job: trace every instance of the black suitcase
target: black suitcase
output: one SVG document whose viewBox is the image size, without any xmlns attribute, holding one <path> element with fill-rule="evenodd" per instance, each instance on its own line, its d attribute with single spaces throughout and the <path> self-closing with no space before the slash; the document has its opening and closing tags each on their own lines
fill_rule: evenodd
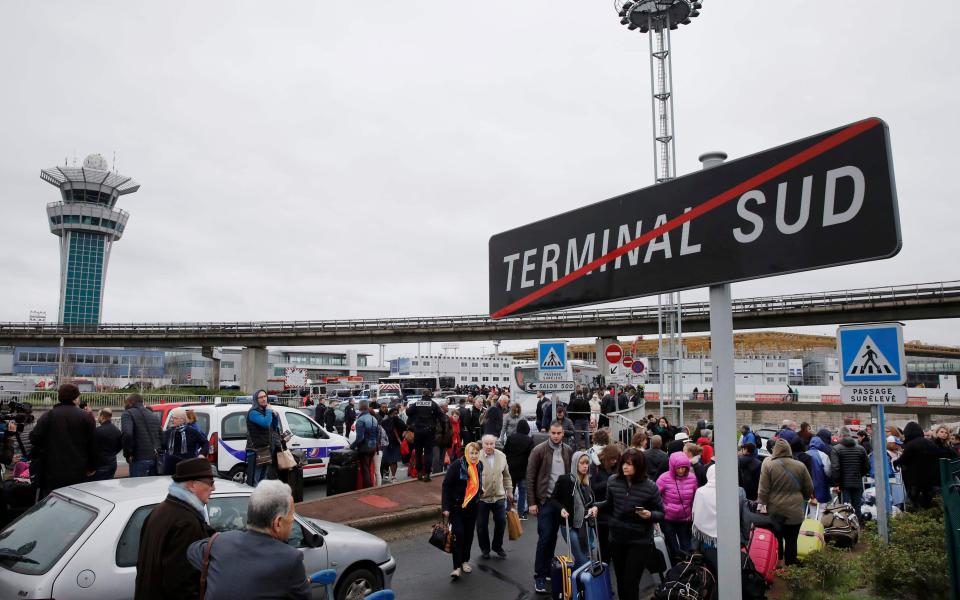
<svg viewBox="0 0 960 600">
<path fill-rule="evenodd" d="M 345 465 L 331 464 L 327 468 L 326 491 L 328 497 L 334 495 L 356 490 L 356 482 L 358 474 L 358 463 Z"/>
<path fill-rule="evenodd" d="M 302 465 L 298 465 L 291 469 L 280 471 L 279 479 L 291 487 L 292 495 L 294 502 L 302 502 L 304 497 L 304 490 L 303 469 Z"/>
<path fill-rule="evenodd" d="M 358 454 L 356 451 L 349 448 L 340 448 L 329 453 L 328 461 L 328 466 L 339 465 L 348 465 L 352 464 L 359 465 L 359 460 Z"/>
</svg>

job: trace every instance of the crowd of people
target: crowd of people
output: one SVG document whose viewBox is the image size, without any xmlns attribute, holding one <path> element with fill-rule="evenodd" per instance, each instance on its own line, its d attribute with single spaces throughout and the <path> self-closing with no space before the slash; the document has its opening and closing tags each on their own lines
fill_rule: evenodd
<svg viewBox="0 0 960 600">
<path fill-rule="evenodd" d="M 537 546 L 533 559 L 535 591 L 546 594 L 559 538 L 567 539 L 575 567 L 587 562 L 593 548 L 613 566 L 619 599 L 637 598 L 643 572 L 662 573 L 666 557 L 675 564 L 695 552 L 703 555 L 709 568 L 715 568 L 718 523 L 713 432 L 708 422 L 700 421 L 693 427 L 671 424 L 667 417 L 648 415 L 628 440 L 612 438 L 602 406 L 627 407 L 637 390 L 622 390 L 625 400 L 621 403 L 620 394 L 576 390 L 569 401 L 543 397 L 534 415 L 515 414 L 520 418 L 504 437 L 492 431 L 469 443 L 443 479 L 443 507 L 455 535 L 452 579 L 471 573 L 471 548 L 476 533 L 481 557 L 488 558 L 491 550 L 501 555 L 503 511 L 510 507 L 537 517 Z M 780 565 L 797 563 L 797 537 L 809 506 L 832 501 L 850 503 L 862 520 L 864 477 L 873 477 L 869 426 L 858 431 L 843 426 L 836 434 L 825 428 L 815 430 L 808 424 L 785 420 L 777 433 L 764 441 L 746 424 L 738 432 L 738 466 L 741 544 L 747 544 L 753 522 L 770 528 L 777 537 Z M 960 437 L 944 425 L 926 433 L 913 421 L 902 429 L 886 428 L 886 475 L 902 486 L 904 493 L 892 499 L 904 511 L 927 508 L 938 491 L 938 458 L 956 458 L 960 449 Z M 474 398 L 478 407 L 443 408 L 443 415 L 460 412 L 459 420 L 472 422 L 474 410 L 483 410 L 486 400 Z M 495 526 L 492 546 L 487 541 L 488 516 L 493 514 Z M 493 404 L 506 413 L 509 400 L 500 395 Z M 658 551 L 653 537 L 663 536 L 667 557 Z M 591 402 L 581 405 L 584 398 L 597 398 L 601 411 L 591 410 Z M 535 424 L 544 440 L 532 438 L 528 422 Z M 496 510 L 484 506 L 484 500 L 501 503 Z"/>
<path fill-rule="evenodd" d="M 322 400 L 316 407 L 317 420 L 337 431 L 337 410 L 342 408 L 344 433 L 355 430 L 353 446 L 360 458 L 362 487 L 394 481 L 401 466 L 422 482 L 442 473 L 442 510 L 454 533 L 452 580 L 471 574 L 474 538 L 481 558 L 506 557 L 505 534 L 508 511 L 515 510 L 521 521 L 535 515 L 537 542 L 533 563 L 535 591 L 546 593 L 559 537 L 567 541 L 576 567 L 586 563 L 594 549 L 613 566 L 619 599 L 637 599 L 643 572 L 662 573 L 666 558 L 676 564 L 694 551 L 716 557 L 717 529 L 715 461 L 730 459 L 714 455 L 713 428 L 703 420 L 692 427 L 671 423 L 667 417 L 648 415 L 624 437 L 624 427 L 610 428 L 611 413 L 639 404 L 642 391 L 629 386 L 616 392 L 578 387 L 567 399 L 540 395 L 534 414 L 525 414 L 506 389 L 476 390 L 455 403 L 433 398 L 429 392 L 409 402 L 368 402 L 331 406 Z M 231 556 L 256 551 L 291 566 L 291 587 L 308 594 L 303 565 L 281 549 L 293 510 L 289 487 L 283 484 L 277 456 L 286 447 L 277 412 L 263 389 L 253 395 L 247 415 L 246 482 L 257 489 L 251 497 L 248 530 L 213 538 L 203 506 L 215 487 L 207 437 L 190 410 L 174 409 L 164 430 L 158 413 L 143 406 L 142 397 L 131 393 L 117 427 L 108 408 L 94 416 L 89 406 L 80 407 L 78 388 L 67 383 L 58 390 L 58 404 L 39 418 L 29 435 L 32 448 L 28 467 L 35 472 L 41 497 L 58 487 L 116 476 L 118 452 L 128 461 L 130 478 L 164 473 L 173 477 L 168 496 L 146 522 L 138 567 L 138 598 L 165 597 L 163 578 L 179 581 L 160 557 L 174 555 L 188 574 L 212 560 L 219 566 L 209 571 L 208 597 L 230 597 L 248 574 L 227 574 Z M 738 478 L 740 490 L 740 543 L 746 543 L 752 519 L 765 519 L 777 536 L 782 564 L 797 562 L 797 536 L 810 504 L 847 501 L 862 519 L 864 477 L 873 477 L 871 435 L 885 436 L 884 475 L 903 485 L 893 495 L 893 504 L 904 510 L 927 509 L 939 491 L 938 459 L 958 457 L 960 436 L 945 425 L 926 432 L 915 421 L 881 432 L 843 427 L 838 432 L 788 420 L 766 441 L 746 424 L 738 430 Z M 655 536 L 665 541 L 667 557 L 656 548 Z"/>
</svg>

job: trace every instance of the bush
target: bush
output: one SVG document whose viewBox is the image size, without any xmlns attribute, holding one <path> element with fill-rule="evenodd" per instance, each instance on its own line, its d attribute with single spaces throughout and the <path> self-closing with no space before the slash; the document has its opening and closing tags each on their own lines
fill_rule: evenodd
<svg viewBox="0 0 960 600">
<path fill-rule="evenodd" d="M 817 600 L 837 597 L 837 593 L 851 590 L 860 586 L 861 572 L 859 561 L 846 549 L 839 549 L 828 545 L 821 551 L 808 555 L 801 564 L 785 567 L 780 576 L 785 583 L 790 593 L 790 598 L 797 600 Z"/>
<path fill-rule="evenodd" d="M 917 513 L 904 513 L 891 521 L 890 544 L 884 544 L 876 533 L 875 527 L 868 528 L 866 532 L 868 547 L 864 557 L 864 566 L 868 582 L 874 594 L 887 598 L 910 599 L 936 599 L 949 597 L 949 580 L 942 508 L 938 507 Z"/>
</svg>

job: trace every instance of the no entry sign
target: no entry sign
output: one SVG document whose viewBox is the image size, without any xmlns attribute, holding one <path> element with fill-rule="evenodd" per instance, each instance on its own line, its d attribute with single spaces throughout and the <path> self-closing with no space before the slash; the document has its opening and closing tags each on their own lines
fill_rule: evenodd
<svg viewBox="0 0 960 600">
<path fill-rule="evenodd" d="M 605 352 L 605 357 L 607 362 L 611 365 L 615 365 L 619 363 L 622 357 L 622 349 L 620 345 L 616 344 L 611 344 L 606 347 Z"/>
<path fill-rule="evenodd" d="M 873 118 L 575 210 L 496 235 L 489 241 L 489 287 L 490 313 L 493 318 L 549 310 L 890 257 L 899 252 L 901 241 L 887 125 L 879 119 Z"/>
<path fill-rule="evenodd" d="M 631 368 L 634 362 L 634 359 L 630 356 L 626 356 L 622 358 L 622 363 L 625 368 Z"/>
</svg>

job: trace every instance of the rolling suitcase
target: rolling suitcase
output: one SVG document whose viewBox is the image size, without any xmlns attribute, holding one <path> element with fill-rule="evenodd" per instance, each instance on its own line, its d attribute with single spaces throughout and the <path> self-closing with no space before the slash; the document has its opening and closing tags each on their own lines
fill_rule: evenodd
<svg viewBox="0 0 960 600">
<path fill-rule="evenodd" d="M 550 584 L 551 600 L 573 600 L 572 590 L 571 586 L 574 563 L 569 541 L 569 528 L 567 525 L 567 555 L 556 555 L 551 562 Z"/>
<path fill-rule="evenodd" d="M 664 583 L 666 573 L 672 566 L 668 547 L 660 529 L 658 525 L 654 528 L 654 545 L 658 552 L 657 563 L 650 565 L 650 569 L 645 569 L 640 582 L 640 588 L 643 590 L 654 588 Z"/>
<path fill-rule="evenodd" d="M 772 583 L 774 579 L 774 573 L 776 568 L 778 556 L 778 543 L 772 531 L 763 528 L 753 527 L 751 531 L 748 547 L 748 554 L 753 563 L 755 568 L 764 578 L 767 583 Z"/>
<path fill-rule="evenodd" d="M 820 520 L 820 507 L 818 504 L 813 518 L 809 518 L 809 506 L 808 504 L 806 519 L 802 522 L 797 543 L 797 550 L 798 558 L 802 559 L 814 552 L 822 550 L 825 546 L 824 527 Z"/>
<path fill-rule="evenodd" d="M 590 548 L 590 560 L 585 564 L 575 570 L 571 577 L 571 587 L 572 597 L 578 600 L 611 600 L 613 593 L 609 564 L 603 563 L 600 555 L 598 535 L 595 522 L 591 523 L 588 520 L 588 530 L 593 537 L 594 543 Z"/>
</svg>

